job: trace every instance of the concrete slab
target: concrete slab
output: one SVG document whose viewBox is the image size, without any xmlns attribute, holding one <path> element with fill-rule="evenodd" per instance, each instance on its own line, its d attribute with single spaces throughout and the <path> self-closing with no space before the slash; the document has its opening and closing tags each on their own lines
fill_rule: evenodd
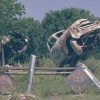
<svg viewBox="0 0 100 100">
<path fill-rule="evenodd" d="M 77 65 L 76 70 L 71 73 L 71 74 L 64 78 L 65 82 L 71 87 L 76 94 L 80 94 L 84 92 L 84 91 L 89 85 L 94 84 L 98 87 L 99 90 L 100 88 L 100 82 L 99 81 L 92 73 L 85 65 L 80 63 L 80 64 Z"/>
<path fill-rule="evenodd" d="M 13 83 L 11 77 L 5 74 L 1 74 L 0 77 L 0 94 L 11 94 L 13 89 Z"/>
</svg>

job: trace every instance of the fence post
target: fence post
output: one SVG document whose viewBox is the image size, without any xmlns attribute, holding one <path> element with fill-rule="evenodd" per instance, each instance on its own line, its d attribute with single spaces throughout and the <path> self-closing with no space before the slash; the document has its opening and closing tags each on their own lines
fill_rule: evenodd
<svg viewBox="0 0 100 100">
<path fill-rule="evenodd" d="M 4 46 L 2 46 L 2 66 L 4 69 L 5 65 L 5 57 L 4 50 Z"/>
<path fill-rule="evenodd" d="M 29 70 L 28 77 L 27 90 L 26 92 L 29 93 L 31 93 L 32 87 L 32 81 L 34 70 L 36 57 L 35 55 L 31 55 L 31 60 L 30 64 L 29 68 L 30 66 Z"/>
</svg>

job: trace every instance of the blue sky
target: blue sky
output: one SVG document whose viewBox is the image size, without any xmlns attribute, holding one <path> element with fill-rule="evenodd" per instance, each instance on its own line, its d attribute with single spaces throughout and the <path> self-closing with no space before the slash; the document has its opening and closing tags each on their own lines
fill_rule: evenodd
<svg viewBox="0 0 100 100">
<path fill-rule="evenodd" d="M 96 17 L 100 17 L 100 0 L 17 0 L 20 2 L 24 5 L 25 5 L 26 12 L 26 16 L 31 17 L 32 17 L 37 20 L 42 20 L 45 15 L 45 13 L 50 11 L 51 10 L 55 10 L 53 11 L 57 10 L 60 10 L 66 8 L 70 8 L 72 7 L 85 9 L 91 11 L 91 13 L 95 15 Z"/>
</svg>

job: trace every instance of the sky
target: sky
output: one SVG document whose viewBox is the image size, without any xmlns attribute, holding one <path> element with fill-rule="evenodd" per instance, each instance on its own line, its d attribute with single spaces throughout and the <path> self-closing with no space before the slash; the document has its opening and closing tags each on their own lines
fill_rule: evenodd
<svg viewBox="0 0 100 100">
<path fill-rule="evenodd" d="M 46 13 L 52 10 L 54 11 L 63 9 L 68 8 L 72 8 L 70 7 L 75 8 L 79 8 L 87 10 L 89 10 L 94 16 L 99 17 L 100 17 L 100 0 L 18 0 L 18 2 L 20 2 L 24 5 L 26 10 L 26 15 L 24 16 L 28 17 L 32 17 L 37 20 L 42 20 L 44 18 L 45 14 Z"/>
</svg>

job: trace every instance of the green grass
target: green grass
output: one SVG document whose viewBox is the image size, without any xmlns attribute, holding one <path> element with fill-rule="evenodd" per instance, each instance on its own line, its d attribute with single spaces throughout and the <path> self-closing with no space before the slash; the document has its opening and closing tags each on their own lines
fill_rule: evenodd
<svg viewBox="0 0 100 100">
<path fill-rule="evenodd" d="M 27 85 L 27 75 L 23 76 L 25 75 L 20 75 L 22 76 L 13 76 L 14 82 L 14 89 L 13 93 L 22 93 L 26 91 Z"/>
<path fill-rule="evenodd" d="M 39 99 L 35 99 L 27 98 L 27 100 L 100 100 L 100 95 L 86 95 L 82 96 L 72 95 L 60 95 L 56 96 L 52 96 L 44 97 L 45 98 L 41 97 L 41 99 L 39 96 Z M 4 96 L 0 95 L 0 100 L 9 100 L 8 98 L 11 98 L 9 96 Z M 14 96 L 12 98 L 13 99 L 9 99 L 12 100 L 20 100 L 16 98 L 18 97 Z"/>
<path fill-rule="evenodd" d="M 33 92 L 37 94 L 37 95 L 46 96 L 53 95 L 58 94 L 56 95 L 68 94 L 72 93 L 72 91 L 64 82 L 64 80 L 62 76 L 54 76 L 50 75 L 52 76 L 35 76 L 33 83 L 34 84 L 33 87 Z"/>
<path fill-rule="evenodd" d="M 0 100 L 9 100 L 11 96 L 12 95 L 0 95 Z"/>
<path fill-rule="evenodd" d="M 62 95 L 74 94 L 70 87 L 69 86 L 65 84 L 64 80 L 64 76 L 58 75 L 59 76 L 51 75 L 46 75 L 48 76 L 40 75 L 40 76 L 38 75 L 36 76 L 34 76 L 33 79 L 32 91 L 34 95 L 35 94 L 41 96 L 46 96 L 53 95 L 57 94 Z M 27 84 L 27 76 L 16 76 L 15 78 L 14 76 L 15 84 L 15 89 L 14 91 L 18 93 L 23 92 L 27 91 L 26 90 Z M 88 67 L 96 76 L 99 80 L 100 78 L 100 66 L 99 66 L 100 64 L 99 59 L 94 59 L 92 56 L 92 58 L 88 60 L 85 62 L 84 62 Z M 100 92 L 95 86 L 91 86 L 84 92 L 87 94 L 100 94 Z M 54 65 L 50 59 L 43 59 L 40 63 L 41 66 L 42 64 L 42 67 L 49 67 L 54 66 Z"/>
<path fill-rule="evenodd" d="M 64 80 L 64 76 L 58 75 L 59 76 L 51 75 L 46 75 L 48 76 L 40 75 L 41 76 L 37 75 L 38 76 L 34 76 L 33 79 L 32 89 L 32 93 L 37 96 L 42 97 L 41 100 L 42 100 L 43 97 L 43 100 L 50 100 L 46 98 L 49 98 L 49 96 L 55 96 L 55 95 L 59 97 L 59 100 L 99 100 L 100 98 L 100 90 L 97 89 L 96 86 L 92 86 L 88 87 L 84 94 L 85 94 L 85 96 L 79 97 L 80 96 L 75 96 L 75 95 L 72 90 L 69 86 L 65 84 Z M 27 75 L 23 76 L 23 75 L 19 76 L 13 76 L 14 82 L 14 89 L 12 94 L 10 95 L 14 95 L 18 93 L 24 93 L 26 92 L 27 84 Z M 88 67 L 95 75 L 99 80 L 100 78 L 100 64 L 99 59 L 96 59 L 92 58 L 90 59 L 85 62 L 84 62 Z M 49 59 L 43 59 L 40 63 L 41 66 L 39 67 L 49 67 L 54 66 L 53 62 Z M 5 96 L 0 95 L 0 100 L 8 100 L 6 99 L 9 97 Z"/>
<path fill-rule="evenodd" d="M 64 95 L 66 96 L 61 96 L 60 95 L 59 100 L 100 100 L 100 95 L 89 95 L 81 96 L 69 95 Z M 48 99 L 47 98 L 47 100 L 48 100 Z"/>
</svg>

